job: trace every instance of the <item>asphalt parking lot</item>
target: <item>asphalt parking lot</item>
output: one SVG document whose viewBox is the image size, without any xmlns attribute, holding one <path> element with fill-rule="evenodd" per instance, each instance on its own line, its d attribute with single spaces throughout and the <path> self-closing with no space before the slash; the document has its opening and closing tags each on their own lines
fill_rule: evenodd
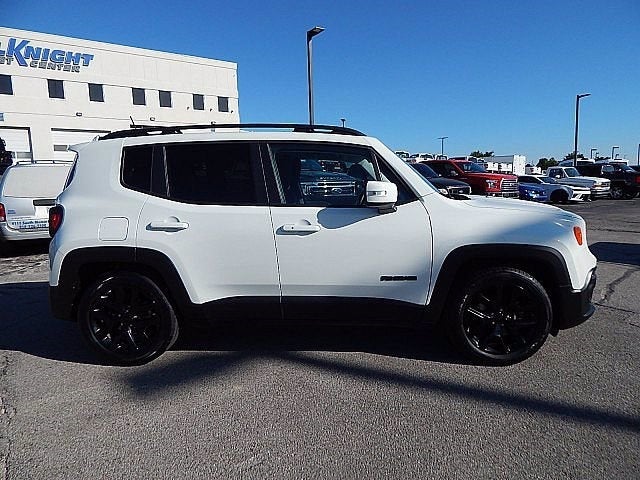
<svg viewBox="0 0 640 480">
<path fill-rule="evenodd" d="M 33 244 L 0 253 L 0 478 L 462 478 L 637 478 L 640 465 L 640 300 L 637 293 L 640 280 L 640 198 L 620 201 L 607 200 L 564 206 L 587 220 L 587 241 L 599 260 L 595 315 L 586 323 L 549 340 L 537 355 L 519 365 L 497 368 L 468 365 L 431 335 L 389 328 L 287 327 L 236 326 L 179 341 L 175 348 L 147 366 L 123 368 L 101 365 L 85 346 L 75 325 L 52 318 L 48 309 L 46 244 Z"/>
</svg>

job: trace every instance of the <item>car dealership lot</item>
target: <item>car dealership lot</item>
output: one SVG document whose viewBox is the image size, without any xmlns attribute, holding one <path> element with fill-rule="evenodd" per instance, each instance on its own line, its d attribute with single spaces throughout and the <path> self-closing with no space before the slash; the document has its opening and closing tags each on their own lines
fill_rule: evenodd
<svg viewBox="0 0 640 480">
<path fill-rule="evenodd" d="M 598 259 L 597 312 L 587 323 L 553 338 L 533 358 L 511 367 L 493 368 L 468 365 L 429 335 L 405 330 L 301 326 L 294 328 L 242 325 L 184 339 L 162 357 L 143 367 L 116 368 L 100 365 L 84 343 L 75 325 L 53 319 L 48 310 L 46 249 L 40 244 L 16 247 L 13 252 L 0 254 L 0 478 L 172 477 L 312 477 L 599 478 L 636 476 L 640 443 L 640 301 L 636 292 L 640 281 L 640 199 L 618 201 L 603 200 L 564 207 L 583 216 L 587 222 L 587 239 Z"/>
</svg>

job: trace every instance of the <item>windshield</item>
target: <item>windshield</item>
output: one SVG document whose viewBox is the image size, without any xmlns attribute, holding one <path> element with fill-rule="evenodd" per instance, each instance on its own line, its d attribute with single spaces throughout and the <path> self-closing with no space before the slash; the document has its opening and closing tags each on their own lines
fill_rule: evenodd
<svg viewBox="0 0 640 480">
<path fill-rule="evenodd" d="M 631 172 L 635 172 L 633 173 L 637 172 L 632 168 L 627 165 L 620 165 L 620 168 L 624 171 Z"/>
<path fill-rule="evenodd" d="M 478 164 L 471 162 L 457 162 L 457 164 L 463 171 L 473 173 L 486 173 L 486 169 L 482 166 Z"/>
<path fill-rule="evenodd" d="M 555 184 L 559 183 L 553 178 L 549 177 L 539 177 L 542 182 L 545 183 L 551 184 Z"/>
<path fill-rule="evenodd" d="M 301 159 L 300 164 L 301 162 L 301 170 L 312 171 L 324 171 L 320 163 L 316 160 L 305 159 Z"/>
<path fill-rule="evenodd" d="M 411 164 L 412 167 L 425 178 L 435 178 L 439 177 L 439 174 L 438 174 L 432 169 L 428 166 L 424 164 Z"/>
<path fill-rule="evenodd" d="M 569 168 L 566 168 L 565 171 L 568 177 L 576 177 L 581 176 L 579 172 L 573 167 Z"/>
</svg>

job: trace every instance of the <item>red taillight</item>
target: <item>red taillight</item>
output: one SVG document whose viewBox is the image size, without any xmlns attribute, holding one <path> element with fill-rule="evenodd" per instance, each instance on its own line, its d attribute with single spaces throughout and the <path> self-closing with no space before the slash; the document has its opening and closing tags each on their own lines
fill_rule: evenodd
<svg viewBox="0 0 640 480">
<path fill-rule="evenodd" d="M 580 247 L 583 243 L 583 234 L 582 229 L 578 226 L 574 226 L 573 229 L 574 235 L 577 242 Z"/>
<path fill-rule="evenodd" d="M 62 223 L 63 219 L 63 213 L 64 211 L 62 205 L 56 205 L 49 210 L 49 234 L 52 238 L 58 230 Z"/>
<path fill-rule="evenodd" d="M 6 221 L 6 214 L 4 205 L 1 202 L 0 205 L 0 222 L 2 222 Z"/>
<path fill-rule="evenodd" d="M 637 175 L 635 178 L 635 183 L 636 183 L 640 184 L 640 175 Z"/>
</svg>

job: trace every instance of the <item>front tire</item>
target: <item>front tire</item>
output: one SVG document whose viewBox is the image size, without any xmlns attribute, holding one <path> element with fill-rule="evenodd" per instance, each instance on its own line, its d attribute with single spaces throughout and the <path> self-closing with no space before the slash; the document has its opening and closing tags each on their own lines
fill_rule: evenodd
<svg viewBox="0 0 640 480">
<path fill-rule="evenodd" d="M 92 348 L 112 363 L 123 365 L 137 365 L 149 362 L 163 353 L 174 344 L 178 336 L 178 323 L 172 306 L 160 288 L 150 278 L 134 273 L 111 273 L 102 277 L 84 292 L 78 309 L 78 323 L 83 335 Z"/>
<path fill-rule="evenodd" d="M 452 343 L 464 354 L 472 359 L 481 363 L 497 365 L 510 365 L 521 361 L 531 356 L 543 345 L 550 331 L 552 322 L 552 309 L 549 297 L 545 289 L 536 279 L 526 272 L 514 268 L 502 267 L 480 272 L 462 285 L 450 301 L 447 328 Z"/>
<path fill-rule="evenodd" d="M 566 191 L 562 190 L 559 189 L 552 192 L 550 199 L 551 203 L 559 203 L 564 204 L 568 203 L 569 197 Z"/>
</svg>

